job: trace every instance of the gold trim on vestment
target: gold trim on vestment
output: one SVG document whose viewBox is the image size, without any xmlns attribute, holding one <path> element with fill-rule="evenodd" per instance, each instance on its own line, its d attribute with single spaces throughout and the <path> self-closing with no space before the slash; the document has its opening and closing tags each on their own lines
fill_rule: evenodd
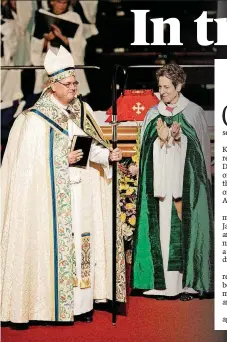
<svg viewBox="0 0 227 342">
<path fill-rule="evenodd" d="M 71 251 L 72 258 L 73 272 L 73 277 L 72 281 L 73 283 L 73 287 L 77 287 L 78 285 L 78 280 L 76 266 L 76 257 L 75 244 L 73 241 Z"/>
<path fill-rule="evenodd" d="M 50 245 L 50 296 L 51 320 L 55 320 L 55 293 L 54 286 L 55 288 L 54 279 L 54 260 L 53 233 L 53 218 L 52 214 L 53 210 L 52 208 L 51 187 L 51 178 L 49 162 L 50 144 L 49 145 L 50 137 L 50 129 L 49 125 L 46 125 L 46 150 L 47 154 L 45 158 L 47 174 L 48 192 L 47 190 L 48 196 L 48 209 L 49 213 L 52 213 L 49 215 L 50 221 L 49 229 Z"/>
<path fill-rule="evenodd" d="M 80 288 L 83 289 L 90 288 L 91 286 L 91 238 L 90 233 L 83 233 L 81 236 L 81 275 Z"/>
</svg>

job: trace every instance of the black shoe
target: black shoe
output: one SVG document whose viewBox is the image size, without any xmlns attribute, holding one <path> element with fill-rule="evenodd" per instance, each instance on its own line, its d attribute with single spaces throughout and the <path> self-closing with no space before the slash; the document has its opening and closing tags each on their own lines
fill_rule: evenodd
<svg viewBox="0 0 227 342">
<path fill-rule="evenodd" d="M 88 312 L 83 315 L 84 317 L 84 321 L 88 323 L 94 322 L 93 321 L 93 311 L 89 311 L 91 312 Z"/>
<path fill-rule="evenodd" d="M 165 300 L 169 299 L 169 297 L 162 295 L 152 295 L 142 294 L 144 298 L 149 298 L 157 300 Z"/>
<path fill-rule="evenodd" d="M 93 310 L 88 312 L 87 312 L 83 314 L 74 316 L 74 320 L 75 322 L 78 321 L 82 322 L 91 323 L 93 320 Z"/>
<path fill-rule="evenodd" d="M 190 294 L 185 292 L 186 293 L 182 293 L 180 296 L 180 300 L 183 301 L 189 301 L 193 299 L 194 298 L 193 295 Z"/>
<path fill-rule="evenodd" d="M 27 330 L 29 328 L 29 324 L 27 323 L 11 323 L 10 327 L 14 330 Z"/>
<path fill-rule="evenodd" d="M 166 296 L 159 295 L 154 297 L 156 298 L 154 299 L 159 300 L 166 300 Z"/>
<path fill-rule="evenodd" d="M 200 300 L 209 299 L 214 299 L 214 294 L 213 292 L 209 292 L 201 291 L 198 296 L 198 297 Z"/>
</svg>

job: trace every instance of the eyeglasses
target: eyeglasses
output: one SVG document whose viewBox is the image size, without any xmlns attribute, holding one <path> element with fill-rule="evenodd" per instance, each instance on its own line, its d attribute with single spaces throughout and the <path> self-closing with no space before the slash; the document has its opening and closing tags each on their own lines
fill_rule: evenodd
<svg viewBox="0 0 227 342">
<path fill-rule="evenodd" d="M 78 81 L 67 83 L 61 83 L 60 81 L 56 81 L 59 83 L 69 89 L 71 85 L 72 86 L 73 84 L 73 87 L 77 87 L 79 83 Z"/>
</svg>

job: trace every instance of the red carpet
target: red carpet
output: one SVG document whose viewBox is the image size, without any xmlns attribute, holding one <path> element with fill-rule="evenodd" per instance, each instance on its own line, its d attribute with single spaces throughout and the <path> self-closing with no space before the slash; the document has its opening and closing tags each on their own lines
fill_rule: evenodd
<svg viewBox="0 0 227 342">
<path fill-rule="evenodd" d="M 113 327 L 111 321 L 111 314 L 101 311 L 96 311 L 94 317 L 94 322 L 89 324 L 79 322 L 74 324 L 74 326 L 48 327 L 32 326 L 27 330 L 19 331 L 8 328 L 2 328 L 2 342 L 82 342 L 110 342 L 114 341 L 123 342 L 162 342 L 166 341 L 171 342 L 222 342 L 227 341 L 225 332 L 214 331 L 213 324 L 213 300 L 201 300 L 195 299 L 189 302 L 182 302 L 178 300 L 172 301 L 158 301 L 153 299 L 140 297 L 130 297 L 128 305 L 128 317 L 118 316 L 117 326 Z"/>
</svg>

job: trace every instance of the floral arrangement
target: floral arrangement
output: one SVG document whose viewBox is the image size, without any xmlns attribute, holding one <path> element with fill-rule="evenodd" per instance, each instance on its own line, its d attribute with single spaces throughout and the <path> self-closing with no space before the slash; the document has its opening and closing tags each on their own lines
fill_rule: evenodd
<svg viewBox="0 0 227 342">
<path fill-rule="evenodd" d="M 136 224 L 136 201 L 137 197 L 138 177 L 137 172 L 139 163 L 140 145 L 140 126 L 138 126 L 138 130 L 137 135 L 136 144 L 133 149 L 135 150 L 135 154 L 130 158 L 125 159 L 124 161 L 118 164 L 118 171 L 119 176 L 118 180 L 120 193 L 120 205 L 121 213 L 122 231 L 125 242 L 126 260 L 130 265 L 131 261 L 131 254 L 133 239 L 133 234 L 135 230 Z"/>
</svg>

